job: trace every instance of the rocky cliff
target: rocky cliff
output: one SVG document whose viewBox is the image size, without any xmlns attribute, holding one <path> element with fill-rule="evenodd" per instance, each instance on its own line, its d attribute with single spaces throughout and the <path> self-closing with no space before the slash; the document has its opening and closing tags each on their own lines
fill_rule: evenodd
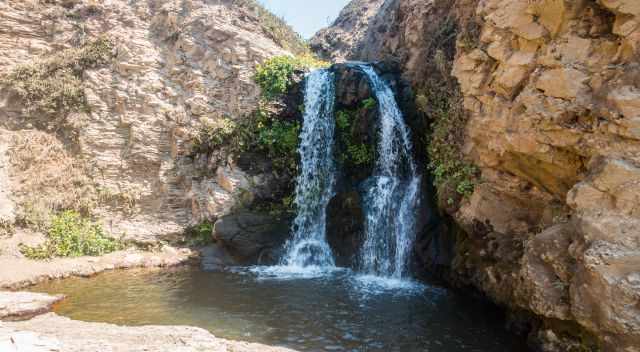
<svg viewBox="0 0 640 352">
<path fill-rule="evenodd" d="M 442 211 L 455 220 L 448 231 L 438 234 L 439 242 L 447 242 L 453 253 L 448 262 L 450 280 L 460 285 L 473 285 L 495 301 L 526 317 L 531 344 L 544 351 L 639 351 L 640 341 L 640 138 L 640 2 L 633 0 L 566 1 L 560 0 L 476 0 L 443 1 L 386 0 L 375 15 L 365 14 L 366 29 L 348 32 L 355 10 L 345 10 L 334 26 L 321 32 L 312 42 L 321 54 L 332 56 L 331 45 L 338 43 L 336 59 L 396 61 L 415 91 L 417 109 L 432 128 L 413 131 L 426 139 Z M 442 151 L 461 156 L 465 164 L 438 163 Z M 446 123 L 459 124 L 447 130 Z"/>
<path fill-rule="evenodd" d="M 289 55 L 285 38 L 296 37 L 282 28 L 278 33 L 263 10 L 249 0 L 125 1 L 63 0 L 49 1 L 8 0 L 0 3 L 0 74 L 4 82 L 0 97 L 0 227 L 7 231 L 16 223 L 37 227 L 48 216 L 57 210 L 73 208 L 89 213 L 102 221 L 109 233 L 142 242 L 159 240 L 182 232 L 185 227 L 206 219 L 213 220 L 228 213 L 241 193 L 263 182 L 260 175 L 247 176 L 232 160 L 219 160 L 193 152 L 193 141 L 201 129 L 240 119 L 256 107 L 261 92 L 252 79 L 255 65 L 274 55 Z"/>
</svg>

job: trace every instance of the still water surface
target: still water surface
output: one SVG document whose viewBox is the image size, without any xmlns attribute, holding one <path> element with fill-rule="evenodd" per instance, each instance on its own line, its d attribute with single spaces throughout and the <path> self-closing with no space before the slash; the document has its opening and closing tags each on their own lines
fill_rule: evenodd
<svg viewBox="0 0 640 352">
<path fill-rule="evenodd" d="M 488 352 L 516 352 L 525 350 L 516 338 L 505 331 L 495 309 L 444 289 L 414 283 L 408 287 L 376 285 L 374 281 L 355 276 L 350 271 L 340 270 L 316 277 L 306 278 L 269 276 L 258 270 L 239 269 L 222 272 L 205 272 L 195 268 L 181 268 L 167 271 L 134 270 L 105 273 L 89 279 L 74 278 L 46 283 L 35 287 L 34 291 L 65 294 L 69 297 L 55 308 L 57 313 L 74 319 L 128 325 L 189 325 L 203 327 L 219 337 L 283 346 L 303 351 L 359 351 L 383 352 L 398 351 L 461 352 L 465 351 Z"/>
</svg>

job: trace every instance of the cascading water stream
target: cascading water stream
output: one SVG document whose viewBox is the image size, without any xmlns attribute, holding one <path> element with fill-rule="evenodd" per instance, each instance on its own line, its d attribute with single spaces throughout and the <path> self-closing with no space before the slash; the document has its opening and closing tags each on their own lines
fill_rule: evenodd
<svg viewBox="0 0 640 352">
<path fill-rule="evenodd" d="M 365 274 L 400 279 L 408 275 L 408 260 L 415 237 L 415 221 L 420 181 L 412 155 L 412 146 L 409 129 L 405 123 L 391 87 L 369 66 L 362 64 L 357 66 L 367 77 L 378 102 L 380 118 L 380 127 L 376 161 L 373 175 L 365 195 L 365 240 L 359 256 L 360 271 Z"/>
<path fill-rule="evenodd" d="M 378 135 L 377 157 L 373 174 L 364 185 L 365 236 L 364 243 L 358 255 L 357 271 L 367 277 L 375 276 L 377 282 L 387 286 L 387 281 L 394 287 L 406 287 L 397 285 L 398 280 L 386 279 L 405 279 L 408 275 L 408 261 L 415 237 L 415 220 L 420 182 L 412 155 L 412 147 L 409 131 L 391 88 L 368 64 L 358 64 L 353 66 L 365 74 L 378 101 L 380 121 Z M 305 111 L 299 149 L 301 160 L 300 172 L 297 178 L 295 203 L 298 209 L 292 230 L 292 238 L 285 244 L 285 253 L 277 267 L 256 269 L 263 273 L 280 277 L 313 277 L 335 269 L 335 260 L 326 239 L 327 205 L 334 195 L 334 188 L 336 181 L 336 167 L 333 155 L 335 123 L 334 119 L 335 97 L 334 74 L 329 70 L 317 70 L 307 75 L 305 90 Z"/>
<path fill-rule="evenodd" d="M 297 213 L 293 227 L 293 236 L 285 246 L 286 253 L 280 264 L 287 267 L 300 268 L 323 268 L 335 266 L 333 254 L 326 240 L 326 211 L 328 203 L 334 195 L 335 175 L 335 166 L 333 158 L 334 130 L 334 113 L 335 97 L 334 74 L 327 70 L 322 69 L 312 72 L 306 77 L 304 122 L 300 138 L 299 152 L 301 159 L 301 169 L 297 179 L 295 202 L 297 209 Z"/>
</svg>

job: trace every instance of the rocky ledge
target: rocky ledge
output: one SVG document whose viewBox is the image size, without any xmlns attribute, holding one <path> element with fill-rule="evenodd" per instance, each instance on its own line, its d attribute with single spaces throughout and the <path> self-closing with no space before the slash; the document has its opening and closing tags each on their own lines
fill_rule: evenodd
<svg viewBox="0 0 640 352">
<path fill-rule="evenodd" d="M 53 313 L 48 313 L 27 321 L 19 322 L 0 322 L 0 351 L 7 352 L 27 351 L 34 352 L 101 352 L 105 351 L 120 352 L 146 351 L 151 352 L 169 351 L 174 352 L 206 351 L 211 352 L 284 352 L 293 350 L 250 343 L 231 341 L 215 337 L 205 330 L 193 327 L 175 326 L 153 326 L 129 327 L 100 323 L 90 323 L 73 320 L 59 316 Z"/>
<path fill-rule="evenodd" d="M 60 258 L 49 261 L 35 261 L 22 258 L 6 257 L 0 256 L 0 268 L 11 268 L 11 270 L 0 270 L 0 289 L 18 289 L 29 286 L 48 280 L 66 278 L 72 276 L 89 277 L 108 270 L 138 268 L 169 267 L 184 264 L 195 258 L 198 254 L 190 249 L 180 249 L 166 246 L 156 252 L 146 252 L 133 249 L 111 253 L 101 257 Z"/>
<path fill-rule="evenodd" d="M 54 304 L 64 299 L 64 295 L 56 295 L 54 296 L 45 294 L 25 292 L 0 292 L 0 320 L 11 321 L 24 320 L 29 319 L 41 314 L 49 312 Z"/>
</svg>

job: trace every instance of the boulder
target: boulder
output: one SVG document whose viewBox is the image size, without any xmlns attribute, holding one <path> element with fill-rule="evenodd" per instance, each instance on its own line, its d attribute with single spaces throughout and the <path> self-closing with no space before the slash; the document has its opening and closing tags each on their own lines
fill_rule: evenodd
<svg viewBox="0 0 640 352">
<path fill-rule="evenodd" d="M 206 247 L 205 247 L 200 250 L 201 263 L 200 264 L 202 269 L 206 271 L 215 271 L 228 266 L 236 265 L 237 263 L 230 255 L 221 244 L 215 243 Z"/>
<path fill-rule="evenodd" d="M 248 211 L 240 211 L 223 217 L 218 220 L 214 225 L 213 235 L 215 240 L 222 244 L 222 246 L 228 250 L 230 254 L 243 264 L 267 264 L 272 263 L 277 259 L 279 251 L 290 234 L 290 219 L 285 216 L 276 216 L 271 214 Z"/>
</svg>

